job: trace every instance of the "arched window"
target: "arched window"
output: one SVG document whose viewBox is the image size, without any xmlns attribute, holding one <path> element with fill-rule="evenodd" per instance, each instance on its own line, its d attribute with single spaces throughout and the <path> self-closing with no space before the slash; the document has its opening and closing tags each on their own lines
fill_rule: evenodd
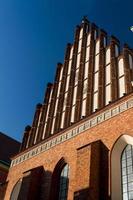
<svg viewBox="0 0 133 200">
<path fill-rule="evenodd" d="M 44 170 L 43 166 L 39 166 L 23 173 L 23 177 L 16 183 L 12 191 L 10 198 L 10 200 L 19 200 L 23 199 L 26 200 L 30 199 L 33 200 L 40 199 L 40 198 L 42 194 L 42 187 L 44 175 Z"/>
<path fill-rule="evenodd" d="M 125 147 L 125 148 L 123 152 L 122 153 L 121 161 L 122 177 L 122 194 L 123 200 L 132 200 L 133 198 L 133 146 L 129 144 Z"/>
<path fill-rule="evenodd" d="M 10 200 L 17 200 L 20 192 L 20 190 L 22 183 L 22 179 L 20 179 L 15 185 L 12 191 L 10 198 Z"/>
<path fill-rule="evenodd" d="M 68 189 L 69 175 L 69 166 L 67 163 L 62 170 L 60 176 L 59 192 L 59 196 L 58 200 L 66 200 L 67 198 Z"/>
<path fill-rule="evenodd" d="M 114 144 L 112 149 L 111 152 L 111 199 L 114 200 L 133 200 L 133 137 L 129 135 L 124 134 L 119 137 Z"/>
<path fill-rule="evenodd" d="M 66 160 L 63 158 L 62 157 L 56 165 L 52 175 L 51 185 L 50 196 L 49 200 L 67 200 L 68 191 L 69 179 L 70 175 L 69 171 L 70 173 L 70 168 L 69 164 L 67 164 Z"/>
</svg>

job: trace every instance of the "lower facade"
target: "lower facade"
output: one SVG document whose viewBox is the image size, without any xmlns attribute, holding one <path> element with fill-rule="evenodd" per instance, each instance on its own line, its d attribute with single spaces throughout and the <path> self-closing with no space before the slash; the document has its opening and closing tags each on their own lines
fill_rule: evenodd
<svg viewBox="0 0 133 200">
<path fill-rule="evenodd" d="M 129 97 L 105 108 L 104 111 L 99 111 L 98 116 L 111 110 L 111 114 L 109 118 L 97 124 L 92 126 L 78 134 L 73 135 L 72 137 L 52 146 L 48 149 L 39 153 L 11 166 L 7 179 L 8 183 L 4 200 L 73 200 L 129 200 L 133 199 L 133 124 L 133 100 L 131 96 L 129 102 Z M 127 105 L 127 109 L 120 110 L 120 105 Z M 27 150 L 20 155 L 24 157 L 29 150 Z M 33 147 L 30 150 L 33 150 L 38 147 Z M 93 119 L 98 115 L 94 114 Z M 130 102 L 130 106 L 126 103 Z M 80 123 L 76 126 L 80 127 Z M 37 148 L 41 148 L 41 146 Z"/>
</svg>

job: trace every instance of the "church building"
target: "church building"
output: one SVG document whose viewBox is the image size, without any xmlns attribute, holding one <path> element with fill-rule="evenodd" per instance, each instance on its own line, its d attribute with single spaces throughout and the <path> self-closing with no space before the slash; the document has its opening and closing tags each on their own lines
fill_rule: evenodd
<svg viewBox="0 0 133 200">
<path fill-rule="evenodd" d="M 32 125 L 25 128 L 20 153 L 13 157 L 7 180 L 7 187 L 4 200 L 133 200 L 133 50 L 126 43 L 122 48 L 118 39 L 113 36 L 108 36 L 106 32 L 98 27 L 93 23 L 91 23 L 84 17 L 80 25 L 76 26 L 73 44 L 67 44 L 65 55 L 63 63 L 58 63 L 54 82 L 48 83 L 43 102 L 41 104 L 37 104 Z"/>
</svg>

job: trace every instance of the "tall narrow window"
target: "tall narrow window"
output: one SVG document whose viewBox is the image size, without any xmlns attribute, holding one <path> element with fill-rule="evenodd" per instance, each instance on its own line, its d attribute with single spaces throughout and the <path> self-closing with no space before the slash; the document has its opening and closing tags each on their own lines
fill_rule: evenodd
<svg viewBox="0 0 133 200">
<path fill-rule="evenodd" d="M 62 170 L 60 175 L 60 179 L 59 192 L 59 196 L 58 200 L 67 200 L 68 187 L 69 179 L 69 166 L 67 163 Z"/>
<path fill-rule="evenodd" d="M 121 161 L 122 177 L 122 194 L 123 200 L 132 200 L 133 198 L 133 146 L 131 145 L 127 145 L 122 154 Z"/>
<path fill-rule="evenodd" d="M 20 179 L 15 185 L 12 191 L 10 198 L 10 200 L 17 200 L 19 195 L 22 183 L 22 179 Z"/>
</svg>

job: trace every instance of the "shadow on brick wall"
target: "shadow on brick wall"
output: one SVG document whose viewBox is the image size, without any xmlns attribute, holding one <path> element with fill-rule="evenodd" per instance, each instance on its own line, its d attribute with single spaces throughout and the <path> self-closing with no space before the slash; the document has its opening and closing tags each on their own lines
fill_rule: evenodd
<svg viewBox="0 0 133 200">
<path fill-rule="evenodd" d="M 109 195 L 109 150 L 104 144 L 102 141 L 99 141 L 92 143 L 91 148 L 91 152 L 90 173 L 90 186 L 89 190 L 90 190 L 89 194 L 89 199 L 100 200 L 108 200 L 110 199 L 108 195 Z"/>
<path fill-rule="evenodd" d="M 109 151 L 107 147 L 105 146 L 103 142 L 99 140 L 88 145 L 89 146 L 91 147 L 91 151 L 90 164 L 90 175 L 89 180 L 88 187 L 75 192 L 74 195 L 74 200 L 110 200 L 109 191 Z M 88 166 L 89 168 L 89 164 L 88 162 Z M 88 175 L 89 177 L 89 174 Z"/>
<path fill-rule="evenodd" d="M 19 180 L 18 181 L 15 185 L 12 191 L 10 199 L 11 200 L 17 199 L 18 200 L 40 200 L 49 199 L 49 195 L 50 189 L 49 187 L 51 179 L 51 172 L 47 171 L 44 171 L 43 165 L 39 167 L 35 168 L 28 171 L 23 174 L 23 178 Z"/>
<path fill-rule="evenodd" d="M 87 200 L 87 199 L 89 195 L 89 188 L 84 188 L 86 189 L 80 190 L 74 193 L 74 200 Z"/>
<path fill-rule="evenodd" d="M 1 183 L 0 186 L 0 200 L 4 200 L 4 198 L 7 186 L 8 182 L 3 182 L 5 183 Z"/>
</svg>

